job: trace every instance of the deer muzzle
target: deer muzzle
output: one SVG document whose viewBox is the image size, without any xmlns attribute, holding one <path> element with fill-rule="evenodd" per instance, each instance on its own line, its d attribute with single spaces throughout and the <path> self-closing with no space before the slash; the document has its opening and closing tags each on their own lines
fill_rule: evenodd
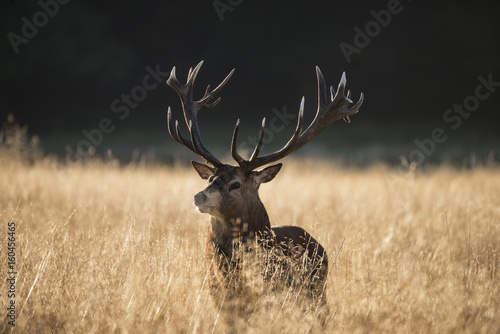
<svg viewBox="0 0 500 334">
<path fill-rule="evenodd" d="M 200 192 L 194 196 L 194 201 L 193 203 L 198 211 L 202 213 L 210 213 L 214 210 L 216 206 L 213 200 L 209 195 L 208 197 L 206 191 L 202 191 Z"/>
<path fill-rule="evenodd" d="M 194 202 L 193 202 L 196 207 L 198 207 L 200 205 L 204 204 L 205 201 L 206 203 L 207 197 L 202 190 L 201 192 L 197 193 L 194 197 Z"/>
</svg>

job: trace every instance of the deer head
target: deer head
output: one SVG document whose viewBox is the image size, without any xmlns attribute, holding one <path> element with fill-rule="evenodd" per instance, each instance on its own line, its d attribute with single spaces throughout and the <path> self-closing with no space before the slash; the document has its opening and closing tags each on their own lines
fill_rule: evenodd
<svg viewBox="0 0 500 334">
<path fill-rule="evenodd" d="M 315 118 L 303 132 L 304 105 L 304 97 L 302 98 L 298 114 L 298 122 L 294 133 L 291 138 L 283 148 L 273 153 L 263 156 L 258 156 L 263 143 L 265 127 L 265 117 L 262 122 L 259 139 L 250 158 L 246 160 L 239 155 L 236 148 L 240 121 L 238 120 L 234 129 L 231 147 L 231 153 L 238 166 L 233 166 L 221 163 L 215 156 L 206 149 L 201 139 L 197 117 L 199 110 L 213 108 L 220 102 L 221 98 L 216 96 L 234 73 L 234 68 L 219 85 L 213 90 L 208 86 L 203 97 L 197 101 L 193 99 L 193 85 L 203 62 L 202 60 L 194 69 L 189 70 L 187 83 L 183 85 L 177 80 L 174 66 L 167 82 L 178 94 L 181 100 L 185 119 L 190 135 L 190 139 L 182 137 L 178 121 L 173 122 L 170 106 L 168 109 L 167 120 L 169 132 L 173 139 L 185 146 L 205 160 L 209 165 L 193 162 L 191 163 L 202 179 L 207 179 L 209 184 L 204 190 L 195 195 L 194 204 L 200 212 L 206 213 L 219 220 L 221 224 L 227 227 L 239 220 L 251 225 L 250 227 L 257 230 L 269 229 L 270 225 L 264 208 L 258 196 L 258 191 L 260 184 L 271 181 L 281 169 L 282 164 L 277 164 L 258 171 L 258 168 L 280 160 L 308 143 L 328 126 L 340 119 L 350 122 L 350 116 L 357 113 L 363 102 L 363 93 L 357 103 L 351 106 L 350 91 L 344 96 L 346 81 L 345 72 L 342 76 L 336 93 L 331 86 L 329 98 L 325 81 L 320 69 L 316 67 L 318 90 L 318 107 Z"/>
<path fill-rule="evenodd" d="M 261 183 L 265 183 L 271 181 L 279 171 L 282 165 L 280 164 L 268 167 L 261 171 L 252 171 L 248 173 L 244 173 L 240 167 L 235 167 L 226 165 L 216 169 L 200 163 L 192 161 L 193 166 L 202 179 L 208 179 L 209 185 L 202 191 L 195 195 L 194 200 L 194 204 L 199 211 L 203 213 L 207 213 L 223 222 L 229 222 L 233 220 L 241 219 L 250 215 L 249 211 L 254 210 L 260 201 L 258 195 L 258 190 Z"/>
</svg>

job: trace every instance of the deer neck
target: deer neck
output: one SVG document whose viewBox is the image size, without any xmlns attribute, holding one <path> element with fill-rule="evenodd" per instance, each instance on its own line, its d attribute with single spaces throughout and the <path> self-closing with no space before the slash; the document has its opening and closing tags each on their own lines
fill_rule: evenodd
<svg viewBox="0 0 500 334">
<path fill-rule="evenodd" d="M 265 208 L 258 195 L 250 201 L 246 201 L 241 211 L 230 220 L 239 224 L 239 228 L 241 229 L 240 233 L 249 232 L 254 234 L 256 233 L 268 231 L 270 230 L 270 224 L 269 217 Z"/>
<path fill-rule="evenodd" d="M 262 202 L 257 197 L 257 201 L 248 202 L 239 210 L 223 218 L 212 217 L 210 222 L 209 235 L 213 244 L 227 255 L 232 254 L 232 245 L 234 240 L 239 240 L 242 238 L 250 238 L 267 233 L 271 229 L 268 214 Z"/>
</svg>

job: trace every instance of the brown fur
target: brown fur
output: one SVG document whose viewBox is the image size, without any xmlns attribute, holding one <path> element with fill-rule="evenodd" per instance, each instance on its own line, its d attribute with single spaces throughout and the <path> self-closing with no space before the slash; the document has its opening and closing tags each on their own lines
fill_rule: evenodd
<svg viewBox="0 0 500 334">
<path fill-rule="evenodd" d="M 277 272 L 287 286 L 294 285 L 305 286 L 314 299 L 323 299 L 328 267 L 328 260 L 325 250 L 313 237 L 300 227 L 292 226 L 279 226 L 271 227 L 267 212 L 259 197 L 258 192 L 260 184 L 272 180 L 282 165 L 271 166 L 259 172 L 243 173 L 242 168 L 225 165 L 217 169 L 196 163 L 192 163 L 202 178 L 209 179 L 209 185 L 195 196 L 195 204 L 200 211 L 211 215 L 207 238 L 207 255 L 211 292 L 217 300 L 221 303 L 229 297 L 241 296 L 244 289 L 240 274 L 241 251 L 246 252 L 246 247 L 251 248 L 255 240 L 259 240 L 259 247 L 278 256 L 267 256 L 263 266 L 270 269 L 266 270 L 270 275 Z M 299 264 L 307 267 L 307 272 L 299 277 L 292 272 Z M 231 189 L 237 181 L 240 189 Z"/>
</svg>

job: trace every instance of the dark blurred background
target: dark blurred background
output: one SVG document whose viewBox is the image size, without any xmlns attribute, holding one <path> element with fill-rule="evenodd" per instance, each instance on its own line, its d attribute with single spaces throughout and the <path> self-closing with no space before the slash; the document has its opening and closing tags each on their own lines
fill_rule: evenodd
<svg viewBox="0 0 500 334">
<path fill-rule="evenodd" d="M 222 92 L 222 101 L 217 108 L 199 115 L 204 144 L 219 155 L 228 155 L 233 125 L 239 117 L 242 121 L 240 141 L 250 143 L 258 131 L 261 118 L 276 119 L 274 124 L 289 123 L 287 127 L 275 126 L 266 139 L 266 153 L 286 143 L 294 128 L 294 119 L 277 115 L 296 113 L 302 96 L 306 97 L 306 121 L 312 120 L 316 109 L 316 88 L 315 65 L 320 66 L 328 84 L 336 87 L 343 71 L 347 72 L 347 85 L 356 101 L 364 91 L 365 103 L 350 125 L 339 121 L 297 154 L 330 157 L 343 162 L 362 165 L 381 160 L 393 164 L 406 160 L 420 165 L 444 162 L 462 164 L 500 160 L 500 109 L 500 32 L 499 7 L 466 1 L 383 1 L 265 2 L 222 0 L 195 3 L 186 1 L 123 1 L 117 2 L 45 0 L 37 1 L 9 0 L 1 4 L 0 122 L 4 122 L 9 114 L 39 137 L 45 153 L 54 153 L 69 163 L 93 154 L 102 155 L 110 151 L 123 162 L 145 155 L 164 161 L 194 156 L 171 139 L 166 131 L 165 114 L 169 104 L 173 109 L 174 117 L 182 121 L 182 111 L 176 93 L 163 82 L 175 64 L 178 78 L 184 82 L 189 68 L 205 60 L 197 81 L 196 95 L 201 97 L 207 84 L 217 85 L 233 67 L 237 71 Z M 465 103 L 471 111 L 455 112 L 452 106 Z M 161 85 L 150 73 L 157 71 Z M 99 129 L 104 119 L 106 134 Z M 131 96 L 128 106 L 124 98 Z"/>
</svg>

